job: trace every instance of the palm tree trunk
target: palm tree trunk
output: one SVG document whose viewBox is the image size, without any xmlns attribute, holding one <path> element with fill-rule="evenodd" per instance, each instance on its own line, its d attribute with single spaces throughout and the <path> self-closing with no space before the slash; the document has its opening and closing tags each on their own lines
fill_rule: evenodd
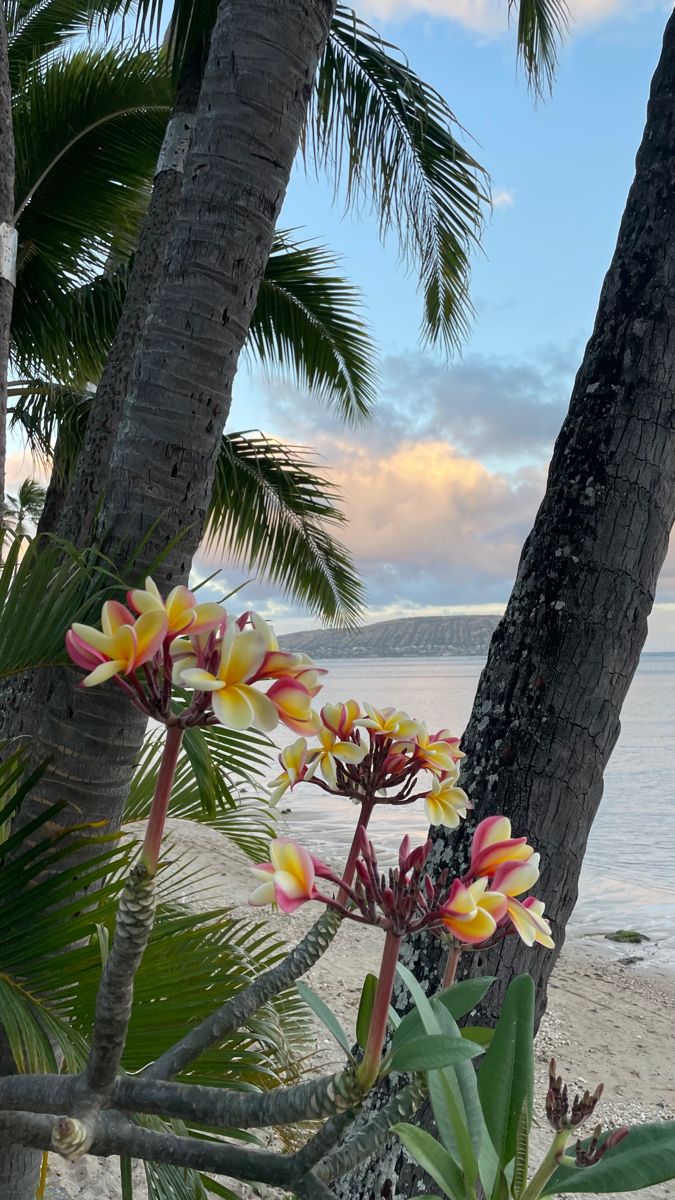
<svg viewBox="0 0 675 1200">
<path fill-rule="evenodd" d="M 16 263 L 16 231 L 13 225 L 15 178 L 15 164 L 7 33 L 4 6 L 0 6 L 0 528 L 4 521 L 6 457 L 7 397 L 11 317 L 14 294 L 14 275 Z"/>
<path fill-rule="evenodd" d="M 93 402 L 73 480 L 63 500 L 56 528 L 61 536 L 81 547 L 89 543 L 100 499 L 105 490 L 108 470 L 125 398 L 129 390 L 142 330 L 166 265 L 168 241 L 173 227 L 182 184 L 185 159 L 190 143 L 201 83 L 201 56 L 188 62 L 182 74 L 173 111 L 169 121 L 155 175 L 149 206 L 143 223 L 122 313 Z"/>
<path fill-rule="evenodd" d="M 106 531 L 106 551 L 119 563 L 145 538 L 140 566 L 146 566 L 180 531 L 185 535 L 154 571 L 161 587 L 186 577 L 200 537 L 239 354 L 245 340 L 299 140 L 318 59 L 327 38 L 334 0 L 223 0 L 214 31 L 175 226 L 168 246 L 168 265 L 142 334 L 136 373 L 118 432 L 100 527 Z M 68 672 L 54 673 L 33 742 L 35 759 L 52 761 L 24 809 L 24 820 L 58 799 L 67 801 L 58 821 L 65 826 L 84 819 L 104 819 L 119 825 L 145 722 L 113 687 L 83 692 Z"/>
<path fill-rule="evenodd" d="M 507 611 L 495 633 L 463 743 L 467 756 L 462 783 L 477 806 L 471 823 L 457 836 L 437 836 L 432 862 L 462 873 L 467 867 L 470 836 L 477 820 L 496 812 L 510 817 L 516 835 L 526 834 L 543 856 L 538 894 L 545 899 L 556 942 L 556 951 L 528 950 L 517 937 L 506 939 L 472 968 L 498 977 L 480 1009 L 479 1020 L 494 1023 L 510 977 L 528 971 L 537 983 L 537 1020 L 545 1010 L 548 981 L 565 938 L 565 929 L 576 902 L 579 875 L 589 832 L 602 796 L 604 770 L 619 734 L 621 708 L 638 663 L 675 512 L 675 15 L 666 27 L 662 56 L 653 81 L 644 136 L 612 263 L 604 282 L 595 326 L 574 386 L 569 412 L 554 449 L 546 494 L 524 549 Z M 382 1158 L 344 1183 L 340 1195 L 355 1200 L 379 1199 L 385 1178 L 395 1181 L 391 1199 L 419 1195 L 420 1179 L 393 1144 Z M 438 943 L 422 938 L 408 947 L 406 960 L 429 992 L 439 987 L 444 964 Z"/>
</svg>

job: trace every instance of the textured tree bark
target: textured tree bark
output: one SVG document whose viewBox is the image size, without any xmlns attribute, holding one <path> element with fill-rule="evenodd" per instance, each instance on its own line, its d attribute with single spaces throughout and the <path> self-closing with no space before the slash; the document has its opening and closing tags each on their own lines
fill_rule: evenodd
<svg viewBox="0 0 675 1200">
<path fill-rule="evenodd" d="M 14 292 L 12 274 L 15 267 L 15 232 L 13 225 L 15 178 L 14 142 L 9 71 L 7 31 L 4 10 L 0 7 L 0 527 L 4 520 L 7 406 L 7 390 L 10 342 L 10 329 Z"/>
<path fill-rule="evenodd" d="M 548 979 L 564 940 L 566 926 L 577 899 L 578 880 L 588 835 L 602 796 L 604 769 L 620 732 L 620 710 L 637 666 L 675 513 L 675 15 L 667 24 L 661 59 L 652 84 L 645 132 L 612 263 L 604 282 L 595 326 L 574 386 L 570 408 L 553 453 L 546 494 L 522 554 L 515 585 L 504 618 L 496 630 L 463 743 L 467 756 L 462 780 L 477 809 L 457 837 L 437 835 L 431 864 L 466 870 L 471 833 L 477 821 L 494 812 L 509 816 L 516 834 L 526 834 L 543 856 L 537 892 L 546 902 L 556 941 L 556 951 L 529 950 L 514 936 L 471 966 L 474 972 L 497 975 L 477 1018 L 493 1024 L 511 976 L 529 971 L 537 985 L 537 1020 L 544 1012 Z M 420 1174 L 391 1143 L 381 1158 L 343 1182 L 341 1196 L 360 1200 L 407 1197 L 420 1193 Z M 409 944 L 403 957 L 430 992 L 440 985 L 444 963 L 439 944 L 427 938 Z"/>
<path fill-rule="evenodd" d="M 319 56 L 326 41 L 334 0 L 223 0 L 214 30 L 181 197 L 167 253 L 167 267 L 141 337 L 136 371 L 115 443 L 108 490 L 100 521 L 109 555 L 121 564 L 145 537 L 141 568 L 182 531 L 188 532 L 154 572 L 161 587 L 185 578 L 200 537 L 239 354 L 245 339 L 298 144 Z M 57 799 L 67 801 L 58 821 L 65 826 L 84 819 L 107 819 L 114 826 L 119 823 L 145 722 L 115 689 L 77 690 L 67 672 L 55 673 L 34 740 L 34 757 L 52 762 L 25 806 L 24 820 Z"/>
</svg>

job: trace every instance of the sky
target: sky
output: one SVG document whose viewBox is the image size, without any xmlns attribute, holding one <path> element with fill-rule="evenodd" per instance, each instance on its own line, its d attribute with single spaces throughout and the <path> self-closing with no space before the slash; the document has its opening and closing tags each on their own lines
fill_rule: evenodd
<svg viewBox="0 0 675 1200">
<path fill-rule="evenodd" d="M 543 496 L 548 461 L 594 319 L 602 279 L 610 261 L 644 123 L 647 95 L 670 5 L 660 0 L 572 0 L 573 25 L 562 52 L 553 95 L 536 104 L 516 63 L 513 31 L 508 29 L 504 0 L 364 0 L 357 9 L 384 37 L 402 48 L 414 69 L 444 95 L 464 129 L 474 155 L 491 172 L 494 206 L 472 274 L 473 328 L 461 352 L 449 358 L 419 343 L 421 304 L 415 277 L 402 266 L 394 237 L 381 244 L 375 219 L 369 213 L 347 214 L 327 175 L 309 176 L 300 164 L 295 169 L 279 224 L 301 238 L 322 241 L 341 256 L 344 273 L 359 286 L 379 357 L 378 399 L 374 417 L 367 426 L 350 430 L 313 397 L 298 391 L 287 381 L 266 378 L 251 358 L 238 373 L 229 428 L 256 430 L 315 450 L 315 459 L 342 491 L 350 525 L 342 534 L 367 585 L 367 620 L 456 611 L 501 611 L 512 586 L 521 547 Z M 242 593 L 242 602 L 260 609 L 282 631 L 315 625 L 305 609 L 256 579 Z M 675 552 L 665 566 L 647 649 L 675 649 Z M 240 584 L 244 569 L 212 555 L 199 559 L 198 575 L 224 565 L 218 588 Z"/>
</svg>

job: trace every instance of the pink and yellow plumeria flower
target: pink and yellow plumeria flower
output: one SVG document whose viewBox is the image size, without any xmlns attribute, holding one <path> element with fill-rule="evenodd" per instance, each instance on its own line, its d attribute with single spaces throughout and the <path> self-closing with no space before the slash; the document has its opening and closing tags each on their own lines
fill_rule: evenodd
<svg viewBox="0 0 675 1200">
<path fill-rule="evenodd" d="M 344 703 L 326 704 L 321 710 L 321 719 L 326 728 L 333 732 L 340 740 L 348 737 L 361 714 L 360 705 L 353 699 Z"/>
<path fill-rule="evenodd" d="M 457 777 L 455 773 L 450 772 L 446 776 L 434 777 L 431 789 L 425 798 L 425 813 L 430 824 L 450 828 L 456 828 L 472 806 L 466 792 L 454 783 Z"/>
<path fill-rule="evenodd" d="M 124 605 L 115 601 L 108 601 L 103 606 L 101 617 L 102 630 L 75 622 L 66 635 L 66 646 L 69 656 L 75 664 L 90 672 L 81 683 L 86 687 L 96 686 L 118 675 L 129 675 L 151 659 L 161 647 L 167 632 L 167 617 L 164 611 L 148 612 L 136 618 Z"/>
<path fill-rule="evenodd" d="M 271 699 L 250 685 L 250 680 L 256 677 L 266 652 L 264 639 L 255 630 L 240 632 L 235 622 L 229 620 L 223 632 L 218 669 L 216 675 L 200 667 L 181 668 L 180 674 L 181 682 L 198 691 L 213 693 L 211 702 L 214 714 L 222 724 L 238 730 L 253 728 L 266 732 L 275 728 L 279 719 L 278 709 Z"/>
<path fill-rule="evenodd" d="M 506 910 L 506 901 L 503 895 L 495 895 L 487 891 L 487 879 L 475 880 L 469 887 L 460 880 L 455 880 L 448 898 L 440 912 L 443 924 L 454 936 L 460 944 L 476 945 L 486 941 L 495 933 L 498 921 L 503 918 Z"/>
<path fill-rule="evenodd" d="M 316 735 L 320 743 L 320 748 L 313 749 L 310 753 L 310 760 L 314 766 L 314 770 L 319 769 L 325 780 L 332 788 L 336 788 L 337 784 L 336 770 L 338 762 L 348 764 L 357 764 L 361 762 L 368 752 L 367 747 L 358 745 L 353 742 L 340 740 L 336 734 L 324 725 L 318 714 L 314 713 L 313 717 L 314 727 L 313 731 Z"/>
<path fill-rule="evenodd" d="M 374 736 L 393 737 L 407 739 L 416 737 L 419 727 L 418 722 L 409 717 L 405 712 L 396 709 L 392 706 L 379 709 L 368 703 L 364 703 L 364 711 L 366 716 L 358 720 L 358 724 L 369 730 Z"/>
<path fill-rule="evenodd" d="M 543 917 L 544 904 L 533 896 L 521 901 L 516 898 L 533 887 L 539 877 L 539 854 L 533 853 L 528 860 L 520 862 L 505 862 L 495 872 L 492 882 L 492 889 L 495 894 L 501 893 L 505 899 L 505 908 L 504 919 L 509 920 L 526 945 L 531 946 L 537 942 L 551 949 L 554 945 L 549 924 Z"/>
<path fill-rule="evenodd" d="M 414 757 L 427 770 L 436 774 L 452 773 L 457 762 L 465 756 L 459 749 L 459 739 L 451 736 L 449 731 L 444 729 L 434 734 L 429 734 L 425 724 L 419 723 L 414 742 Z"/>
<path fill-rule="evenodd" d="M 271 782 L 270 789 L 270 797 L 273 804 L 277 803 L 287 790 L 292 790 L 296 783 L 311 778 L 318 765 L 318 760 L 308 765 L 308 748 L 305 737 L 301 737 L 284 749 L 279 756 L 279 761 L 283 769 L 282 773 Z"/>
<path fill-rule="evenodd" d="M 526 837 L 512 838 L 510 820 L 503 816 L 491 816 L 480 822 L 475 831 L 472 842 L 470 869 L 470 874 L 475 877 L 493 875 L 502 864 L 524 862 L 530 859 L 534 853 L 533 847 L 528 844 Z"/>
<path fill-rule="evenodd" d="M 224 607 L 216 603 L 198 604 L 195 596 L 186 586 L 175 586 L 164 601 L 152 577 L 146 577 L 144 589 L 133 589 L 126 594 L 130 605 L 137 613 L 164 612 L 167 619 L 167 632 L 171 635 L 182 633 L 199 634 L 213 630 L 225 620 L 226 614 Z"/>
<path fill-rule="evenodd" d="M 261 882 L 249 898 L 249 903 L 257 907 L 276 903 L 283 912 L 292 913 L 302 904 L 313 899 L 316 893 L 315 882 L 317 871 L 321 866 L 305 848 L 292 839 L 274 839 L 270 845 L 270 862 L 252 867 L 253 875 Z"/>
</svg>

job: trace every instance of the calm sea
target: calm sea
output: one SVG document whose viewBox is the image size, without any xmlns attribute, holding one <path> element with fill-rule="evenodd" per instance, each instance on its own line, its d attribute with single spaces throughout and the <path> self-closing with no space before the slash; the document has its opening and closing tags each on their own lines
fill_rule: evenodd
<svg viewBox="0 0 675 1200">
<path fill-rule="evenodd" d="M 675 966 L 675 654 L 646 654 L 642 659 L 623 710 L 621 736 L 606 772 L 604 796 L 591 836 L 581 878 L 579 899 L 572 923 L 576 934 L 592 936 L 620 928 L 636 929 L 649 935 L 651 941 L 639 947 L 616 947 L 616 953 L 644 956 L 645 965 Z M 331 660 L 320 700 L 342 700 L 352 697 L 379 705 L 395 704 L 434 728 L 447 727 L 459 735 L 468 720 L 483 660 L 474 658 Z M 296 789 L 288 803 L 288 831 L 319 854 L 337 862 L 349 844 L 353 827 L 353 808 L 307 785 Z M 400 809 L 382 807 L 375 812 L 372 824 L 375 844 L 392 854 L 405 832 L 422 840 L 427 832 L 422 804 Z"/>
</svg>

